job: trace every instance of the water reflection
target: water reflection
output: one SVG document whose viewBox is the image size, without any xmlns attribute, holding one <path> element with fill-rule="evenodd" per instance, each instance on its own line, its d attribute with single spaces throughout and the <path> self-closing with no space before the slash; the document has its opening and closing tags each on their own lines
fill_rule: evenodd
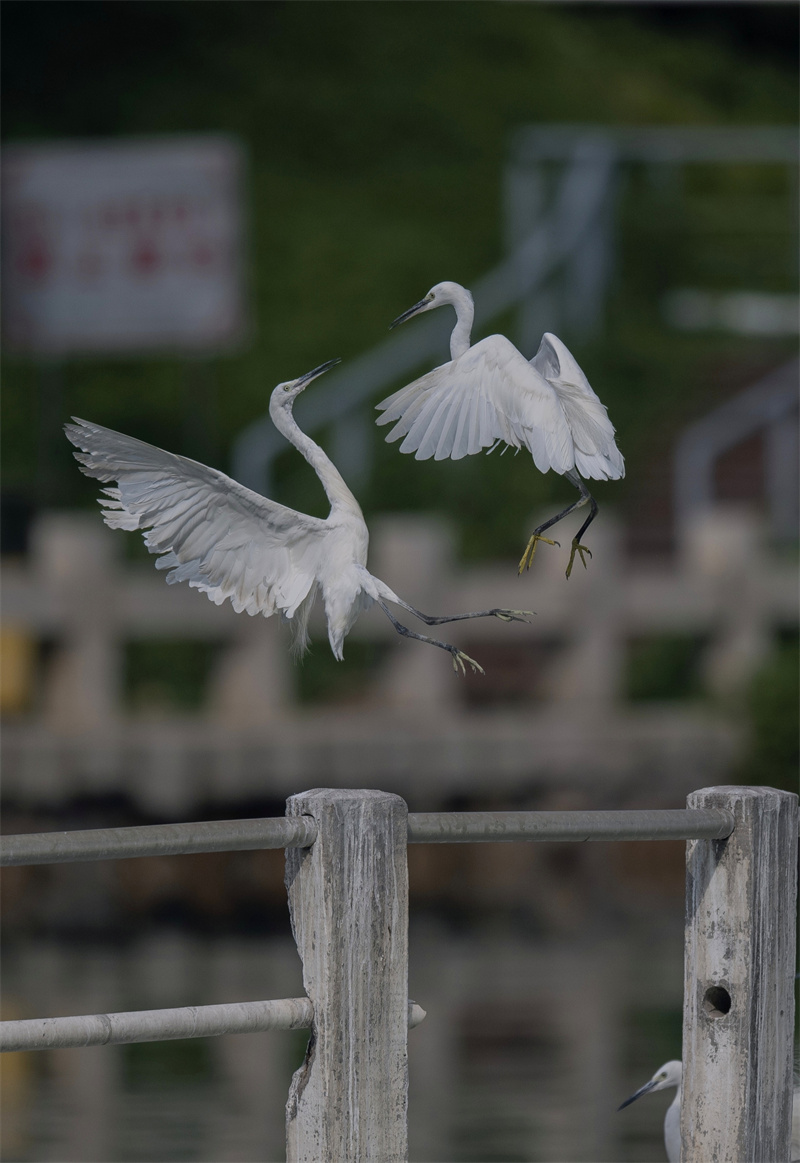
<svg viewBox="0 0 800 1163">
<path fill-rule="evenodd" d="M 451 931 L 424 916 L 411 924 L 410 995 L 429 1011 L 425 1023 L 410 1034 L 410 1154 L 419 1163 L 504 1160 L 638 1163 L 664 1159 L 659 1097 L 617 1115 L 616 1107 L 662 1060 L 679 1055 L 683 943 L 678 916 L 647 933 L 569 941 L 520 936 L 510 928 Z M 4 1056 L 3 1158 L 7 1161 L 163 1163 L 180 1160 L 216 1163 L 284 1159 L 283 1111 L 291 1074 L 303 1057 L 305 1034 L 276 1032 L 209 1039 Z M 303 992 L 299 961 L 292 942 L 284 938 L 203 940 L 185 933 L 160 932 L 118 947 L 16 938 L 5 943 L 5 1017 L 25 1017 L 171 1006 L 299 995 Z"/>
</svg>

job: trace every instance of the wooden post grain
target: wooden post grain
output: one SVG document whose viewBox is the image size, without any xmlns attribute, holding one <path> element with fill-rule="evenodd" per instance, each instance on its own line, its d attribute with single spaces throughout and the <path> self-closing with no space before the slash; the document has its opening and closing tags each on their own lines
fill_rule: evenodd
<svg viewBox="0 0 800 1163">
<path fill-rule="evenodd" d="M 400 797 L 378 791 L 318 789 L 293 796 L 287 801 L 287 815 L 311 815 L 317 824 L 317 838 L 312 848 L 286 850 L 286 876 L 293 930 L 302 961 L 305 988 L 314 1008 L 314 1022 L 306 1059 L 292 1080 L 287 1107 L 287 1161 L 296 1163 L 400 1163 L 407 1158 L 408 903 L 407 898 L 407 806 Z"/>
<path fill-rule="evenodd" d="M 687 870 L 682 1106 L 681 1113 L 682 1163 L 784 1163 L 788 1160 L 792 1093 L 793 989 L 797 894 L 798 796 L 766 787 L 715 787 L 690 793 L 686 803 L 689 808 L 724 808 L 734 812 L 735 828 L 728 840 L 691 840 L 687 846 Z"/>
</svg>

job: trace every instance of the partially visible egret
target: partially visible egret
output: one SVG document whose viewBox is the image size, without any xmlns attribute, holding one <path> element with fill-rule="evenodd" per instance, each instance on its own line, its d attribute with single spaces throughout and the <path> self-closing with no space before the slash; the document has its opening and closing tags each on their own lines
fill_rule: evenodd
<svg viewBox="0 0 800 1163">
<path fill-rule="evenodd" d="M 573 540 L 566 575 L 569 579 L 577 552 L 585 568 L 585 553 L 592 554 L 580 541 L 597 512 L 597 504 L 581 478 L 618 479 L 624 476 L 624 461 L 617 448 L 606 409 L 592 389 L 576 360 L 556 336 L 546 332 L 536 355 L 529 363 L 505 336 L 494 334 L 470 346 L 474 309 L 471 293 L 454 281 L 435 285 L 424 298 L 392 322 L 392 328 L 420 313 L 448 304 L 455 308 L 456 324 L 450 339 L 451 360 L 423 376 L 376 405 L 384 412 L 377 424 L 397 422 L 387 437 L 388 442 L 405 437 L 399 450 L 416 453 L 416 459 L 460 459 L 501 443 L 516 449 L 527 448 L 541 473 L 551 469 L 564 476 L 581 493 L 578 500 L 534 530 L 518 568 L 520 573 L 531 566 L 538 542 L 559 545 L 541 534 L 576 509 L 588 504 L 591 512 Z"/>
<path fill-rule="evenodd" d="M 143 538 L 151 553 L 159 554 L 157 569 L 168 569 L 167 583 L 187 581 L 219 605 L 229 598 L 235 610 L 268 617 L 278 611 L 291 622 L 298 654 L 309 648 L 308 621 L 316 595 L 321 590 L 331 649 L 336 659 L 342 661 L 344 640 L 360 613 L 377 602 L 400 635 L 435 645 L 451 653 L 454 669 L 482 671 L 480 665 L 455 646 L 414 632 L 398 622 L 385 603 L 395 603 L 429 625 L 488 616 L 505 621 L 526 621 L 529 612 L 499 609 L 447 616 L 429 616 L 413 608 L 367 570 L 368 531 L 359 504 L 324 451 L 299 429 L 291 411 L 295 400 L 311 381 L 340 360 L 324 363 L 300 378 L 278 385 L 271 394 L 269 409 L 274 424 L 316 471 L 332 507 L 326 520 L 302 514 L 253 492 L 217 470 L 76 417 L 64 427 L 69 440 L 82 451 L 75 454 L 85 474 L 105 482 L 117 481 L 117 487 L 103 489 L 104 521 L 112 528 L 148 530 Z"/>
<path fill-rule="evenodd" d="M 666 1112 L 664 1122 L 664 1139 L 667 1156 L 669 1163 L 679 1163 L 681 1147 L 680 1118 L 682 1062 L 677 1060 L 673 1060 L 666 1063 L 656 1071 L 652 1079 L 621 1104 L 617 1110 L 622 1110 L 644 1094 L 677 1086 L 676 1096 Z"/>
<path fill-rule="evenodd" d="M 621 1104 L 618 1110 L 622 1110 L 644 1094 L 670 1088 L 677 1087 L 676 1095 L 666 1112 L 664 1122 L 664 1135 L 665 1147 L 669 1163 L 679 1163 L 681 1147 L 680 1122 L 682 1061 L 673 1060 L 666 1063 L 656 1071 L 652 1079 Z M 793 1163 L 800 1163 L 800 1088 L 796 1084 L 793 1093 L 790 1158 Z"/>
</svg>

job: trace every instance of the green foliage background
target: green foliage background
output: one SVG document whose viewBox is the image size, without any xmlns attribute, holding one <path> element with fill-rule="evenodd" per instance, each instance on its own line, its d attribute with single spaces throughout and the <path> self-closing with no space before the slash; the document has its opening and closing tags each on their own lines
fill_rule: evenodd
<svg viewBox="0 0 800 1163">
<path fill-rule="evenodd" d="M 470 283 L 502 257 L 501 178 L 511 133 L 528 123 L 705 124 L 789 123 L 795 119 L 795 77 L 791 56 L 752 52 L 741 26 L 724 3 L 703 23 L 637 6 L 467 2 L 162 2 L 126 0 L 29 4 L 7 0 L 4 135 L 9 140 L 217 131 L 236 133 L 248 147 L 254 322 L 252 342 L 241 354 L 215 360 L 205 383 L 198 368 L 175 359 L 74 360 L 58 371 L 63 383 L 58 420 L 73 412 L 226 467 L 232 438 L 265 410 L 271 386 L 337 353 L 347 360 L 383 339 L 389 321 L 442 277 Z M 763 233 L 730 235 L 724 219 L 746 219 L 756 198 L 770 194 L 791 199 L 782 174 L 728 167 L 700 176 L 696 204 L 678 207 L 642 180 L 626 193 L 614 294 L 604 332 L 576 348 L 618 429 L 628 464 L 628 482 L 598 489 L 599 498 L 629 505 L 680 426 L 730 388 L 710 369 L 760 367 L 780 360 L 780 343 L 666 333 L 658 315 L 659 296 L 672 285 L 717 284 L 785 290 L 792 281 L 785 228 L 765 247 Z M 377 467 L 363 500 L 366 511 L 436 506 L 459 519 L 467 554 L 514 553 L 532 508 L 570 493 L 561 480 L 532 473 L 525 459 L 472 458 L 457 465 L 413 464 L 386 447 L 376 428 Z M 41 371 L 28 361 L 5 361 L 3 473 L 6 487 L 59 504 L 89 503 L 92 490 L 75 472 L 55 418 L 36 418 Z M 318 483 L 290 451 L 279 466 L 278 498 L 316 512 L 325 511 Z M 792 10 L 773 13 L 792 35 Z M 716 234 L 699 246 L 710 215 Z"/>
</svg>

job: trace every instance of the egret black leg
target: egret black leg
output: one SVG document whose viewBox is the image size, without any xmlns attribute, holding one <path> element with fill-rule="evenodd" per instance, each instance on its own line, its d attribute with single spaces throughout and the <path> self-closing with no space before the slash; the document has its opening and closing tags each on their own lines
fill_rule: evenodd
<svg viewBox="0 0 800 1163">
<path fill-rule="evenodd" d="M 581 538 L 598 513 L 598 506 L 595 500 L 584 486 L 583 486 L 591 508 L 589 516 L 580 528 L 572 543 L 571 553 L 566 573 L 567 580 L 570 576 L 576 552 L 579 554 L 585 569 L 586 564 L 584 553 L 587 553 L 591 559 L 591 551 L 580 543 Z"/>
<path fill-rule="evenodd" d="M 384 602 L 380 600 L 378 603 L 393 625 L 396 631 L 402 636 L 407 637 L 434 645 L 450 653 L 455 671 L 461 670 L 462 674 L 466 673 L 465 664 L 470 665 L 473 671 L 483 674 L 483 668 L 474 660 L 454 646 L 417 633 L 406 627 L 397 620 Z"/>
<path fill-rule="evenodd" d="M 466 613 L 449 616 L 434 616 L 426 614 L 400 599 L 399 604 L 427 625 L 431 626 L 451 622 L 491 616 L 507 622 L 517 621 L 527 623 L 529 617 L 534 616 L 535 612 L 531 611 L 496 608 L 484 611 Z"/>
<path fill-rule="evenodd" d="M 518 573 L 521 574 L 526 568 L 530 570 L 534 557 L 539 540 L 554 546 L 560 547 L 560 542 L 541 536 L 544 531 L 564 518 L 577 508 L 586 503 L 584 499 L 580 498 L 555 516 L 535 529 L 529 541 L 518 568 Z"/>
<path fill-rule="evenodd" d="M 588 504 L 591 508 L 590 515 L 579 531 L 578 535 L 573 539 L 571 553 L 565 577 L 570 578 L 576 552 L 579 553 L 582 562 L 586 568 L 584 553 L 592 554 L 587 547 L 580 544 L 580 538 L 591 523 L 598 511 L 597 504 L 582 480 L 576 473 L 566 472 L 564 477 L 578 489 L 581 495 L 577 500 L 553 517 L 536 528 L 532 534 L 519 565 L 518 574 L 531 567 L 538 541 L 542 541 L 559 547 L 559 542 L 540 536 L 543 532 L 560 521 L 574 511 Z"/>
</svg>

